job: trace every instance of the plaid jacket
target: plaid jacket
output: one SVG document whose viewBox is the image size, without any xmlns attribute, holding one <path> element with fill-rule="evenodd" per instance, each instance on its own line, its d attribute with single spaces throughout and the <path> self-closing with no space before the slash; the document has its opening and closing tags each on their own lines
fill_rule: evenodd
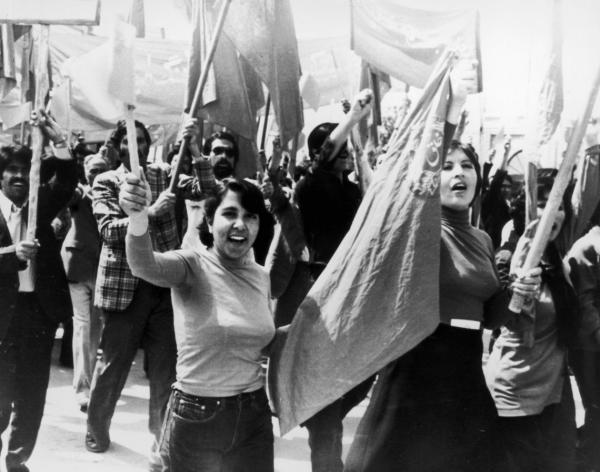
<svg viewBox="0 0 600 472">
<path fill-rule="evenodd" d="M 103 173 L 95 179 L 93 187 L 93 212 L 98 224 L 102 242 L 95 293 L 95 304 L 104 310 L 115 311 L 124 311 L 130 304 L 139 279 L 133 276 L 126 260 L 125 241 L 129 219 L 118 204 L 120 185 L 124 180 L 127 170 L 122 166 L 117 169 Z M 174 208 L 169 213 L 157 218 L 150 219 L 149 229 L 155 251 L 162 252 L 178 248 L 179 244 Z M 167 189 L 169 184 L 169 166 L 161 163 L 148 165 L 146 176 L 150 186 L 153 203 L 161 192 Z"/>
</svg>

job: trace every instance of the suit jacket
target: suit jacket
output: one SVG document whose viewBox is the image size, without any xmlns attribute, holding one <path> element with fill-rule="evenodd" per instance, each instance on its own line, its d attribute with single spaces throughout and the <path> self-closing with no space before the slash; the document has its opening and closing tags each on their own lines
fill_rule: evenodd
<svg viewBox="0 0 600 472">
<path fill-rule="evenodd" d="M 68 280 L 74 282 L 83 282 L 95 279 L 97 271 L 101 243 L 97 224 L 92 211 L 92 200 L 90 187 L 79 184 L 70 204 L 72 219 L 71 226 L 64 240 L 61 253 L 64 266 Z"/>
<path fill-rule="evenodd" d="M 42 307 L 47 317 L 53 322 L 58 323 L 67 319 L 70 315 L 71 302 L 65 274 L 60 257 L 60 247 L 50 223 L 70 199 L 77 182 L 76 161 L 66 161 L 52 160 L 56 162 L 43 161 L 42 169 L 50 167 L 54 164 L 55 174 L 48 182 L 40 186 L 39 193 L 36 237 L 41 244 L 35 260 L 35 292 L 42 302 Z M 14 252 L 0 255 L 0 341 L 3 339 L 11 319 L 15 314 L 15 307 L 19 285 L 18 271 L 25 268 L 26 264 L 18 260 Z M 7 247 L 13 243 L 5 220 L 0 211 L 0 247 Z M 27 211 L 23 211 L 23 217 L 27 220 Z"/>
<path fill-rule="evenodd" d="M 120 187 L 128 171 L 122 166 L 117 169 L 106 172 L 96 177 L 93 188 L 93 212 L 98 224 L 102 245 L 96 282 L 95 305 L 107 311 L 123 311 L 130 305 L 139 279 L 133 276 L 126 259 L 125 240 L 128 224 L 128 217 L 121 209 L 118 202 Z M 174 208 L 170 212 L 159 217 L 150 219 L 149 230 L 155 250 L 162 252 L 178 248 L 179 244 Z M 150 164 L 145 172 L 151 189 L 153 203 L 159 194 L 169 187 L 169 167 L 162 164 Z"/>
</svg>

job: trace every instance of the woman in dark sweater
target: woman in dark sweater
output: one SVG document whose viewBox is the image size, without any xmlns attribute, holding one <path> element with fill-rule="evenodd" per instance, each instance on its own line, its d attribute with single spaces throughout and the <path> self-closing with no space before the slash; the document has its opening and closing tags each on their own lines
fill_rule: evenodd
<svg viewBox="0 0 600 472">
<path fill-rule="evenodd" d="M 440 281 L 440 325 L 433 334 L 404 356 L 392 363 L 381 372 L 370 404 L 358 430 L 347 461 L 347 471 L 473 471 L 479 472 L 489 470 L 493 459 L 491 428 L 496 414 L 493 402 L 486 386 L 481 366 L 482 347 L 481 326 L 495 326 L 508 314 L 509 290 L 502 290 L 494 265 L 493 249 L 489 236 L 469 224 L 469 208 L 481 186 L 479 164 L 473 148 L 453 141 L 442 168 L 440 186 L 442 210 Z M 512 291 L 531 296 L 540 284 L 538 268 L 512 283 Z"/>
</svg>

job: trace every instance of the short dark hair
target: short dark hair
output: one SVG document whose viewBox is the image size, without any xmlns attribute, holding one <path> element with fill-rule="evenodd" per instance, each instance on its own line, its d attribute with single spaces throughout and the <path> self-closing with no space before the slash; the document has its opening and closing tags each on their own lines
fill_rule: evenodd
<svg viewBox="0 0 600 472">
<path fill-rule="evenodd" d="M 331 133 L 338 125 L 337 123 L 324 122 L 314 128 L 310 133 L 307 139 L 307 145 L 310 159 L 315 160 L 318 156 L 321 148 L 325 141 Z"/>
<path fill-rule="evenodd" d="M 127 135 L 127 131 L 126 124 L 125 120 L 119 120 L 114 131 L 111 133 L 110 140 L 115 148 L 117 149 L 120 147 L 122 139 Z M 151 145 L 152 141 L 151 137 L 146 127 L 141 121 L 135 120 L 135 127 L 141 129 L 143 132 L 144 137 L 146 141 L 149 146 Z"/>
<path fill-rule="evenodd" d="M 259 230 L 255 241 L 253 247 L 265 239 L 265 235 L 269 233 L 269 226 L 273 226 L 273 218 L 266 208 L 263 195 L 259 188 L 255 185 L 244 180 L 230 179 L 225 181 L 223 188 L 216 194 L 207 198 L 204 205 L 204 216 L 203 220 L 199 226 L 200 240 L 206 247 L 211 248 L 214 243 L 213 235 L 209 231 L 209 224 L 212 224 L 217 209 L 229 191 L 239 194 L 242 207 L 246 210 L 259 216 Z"/>
<path fill-rule="evenodd" d="M 233 153 L 234 161 L 237 165 L 239 158 L 239 149 L 236 138 L 230 133 L 226 131 L 218 131 L 213 133 L 210 137 L 206 139 L 203 145 L 203 154 L 208 156 L 211 152 L 212 143 L 217 139 L 226 140 L 231 142 L 233 146 Z"/>
<path fill-rule="evenodd" d="M 9 164 L 14 161 L 18 162 L 28 167 L 31 165 L 32 153 L 31 149 L 25 146 L 17 145 L 8 145 L 0 147 L 0 176 Z"/>
</svg>

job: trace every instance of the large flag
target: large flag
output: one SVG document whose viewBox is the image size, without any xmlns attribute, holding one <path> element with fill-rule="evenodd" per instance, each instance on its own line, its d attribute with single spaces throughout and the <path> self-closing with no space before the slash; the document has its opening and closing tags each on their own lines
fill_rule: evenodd
<svg viewBox="0 0 600 472">
<path fill-rule="evenodd" d="M 303 104 L 299 89 L 300 63 L 293 19 L 289 0 L 236 0 L 228 12 L 224 28 L 224 32 L 231 40 L 241 55 L 247 59 L 269 90 L 276 119 L 283 142 L 287 142 L 294 138 L 303 128 Z"/>
<path fill-rule="evenodd" d="M 525 151 L 526 157 L 535 162 L 539 160 L 540 147 L 548 143 L 556 130 L 560 121 L 564 103 L 563 94 L 562 51 L 562 37 L 560 0 L 554 0 L 552 15 L 552 25 L 550 47 L 548 58 L 548 62 L 537 97 L 537 102 L 529 119 L 529 124 L 526 138 Z"/>
<path fill-rule="evenodd" d="M 222 34 L 218 41 L 209 77 L 202 96 L 202 104 L 198 115 L 206 121 L 223 126 L 247 140 L 255 140 L 257 131 L 256 118 L 257 108 L 261 107 L 263 98 L 260 82 L 252 68 L 248 66 L 238 54 L 230 39 Z M 186 110 L 190 109 L 211 38 L 213 33 L 213 26 L 216 22 L 216 11 L 206 7 L 206 1 L 199 0 L 194 3 L 194 27 L 189 68 L 188 88 L 186 103 Z"/>
<path fill-rule="evenodd" d="M 416 345 L 433 331 L 439 322 L 439 258 L 441 231 L 440 220 L 439 181 L 449 85 L 450 56 L 444 54 L 423 95 L 391 142 L 388 158 L 374 177 L 349 231 L 331 260 L 302 303 L 290 328 L 287 340 L 282 349 L 272 357 L 269 372 L 270 395 L 279 418 L 282 435 L 304 421 Z"/>
<path fill-rule="evenodd" d="M 426 83 L 439 58 L 448 47 L 452 49 L 463 59 L 471 58 L 479 61 L 478 90 L 481 91 L 481 65 L 479 45 L 479 14 L 474 10 L 428 11 L 409 8 L 400 4 L 397 0 L 351 0 L 351 15 L 352 49 L 366 61 L 375 67 L 412 86 L 422 88 Z"/>
<path fill-rule="evenodd" d="M 69 77 L 73 83 L 73 99 L 85 104 L 85 113 L 95 116 L 104 121 L 113 123 L 123 117 L 123 99 L 132 100 L 133 88 L 133 81 L 129 81 L 124 74 L 114 73 L 118 70 L 111 66 L 122 62 L 131 71 L 132 64 L 127 61 L 127 48 L 121 49 L 124 54 L 118 54 L 115 59 L 116 43 L 112 39 L 99 46 L 79 56 L 68 59 L 64 62 L 62 70 L 63 75 Z M 132 37 L 134 28 L 130 25 L 123 25 L 130 28 L 128 37 Z"/>
</svg>

